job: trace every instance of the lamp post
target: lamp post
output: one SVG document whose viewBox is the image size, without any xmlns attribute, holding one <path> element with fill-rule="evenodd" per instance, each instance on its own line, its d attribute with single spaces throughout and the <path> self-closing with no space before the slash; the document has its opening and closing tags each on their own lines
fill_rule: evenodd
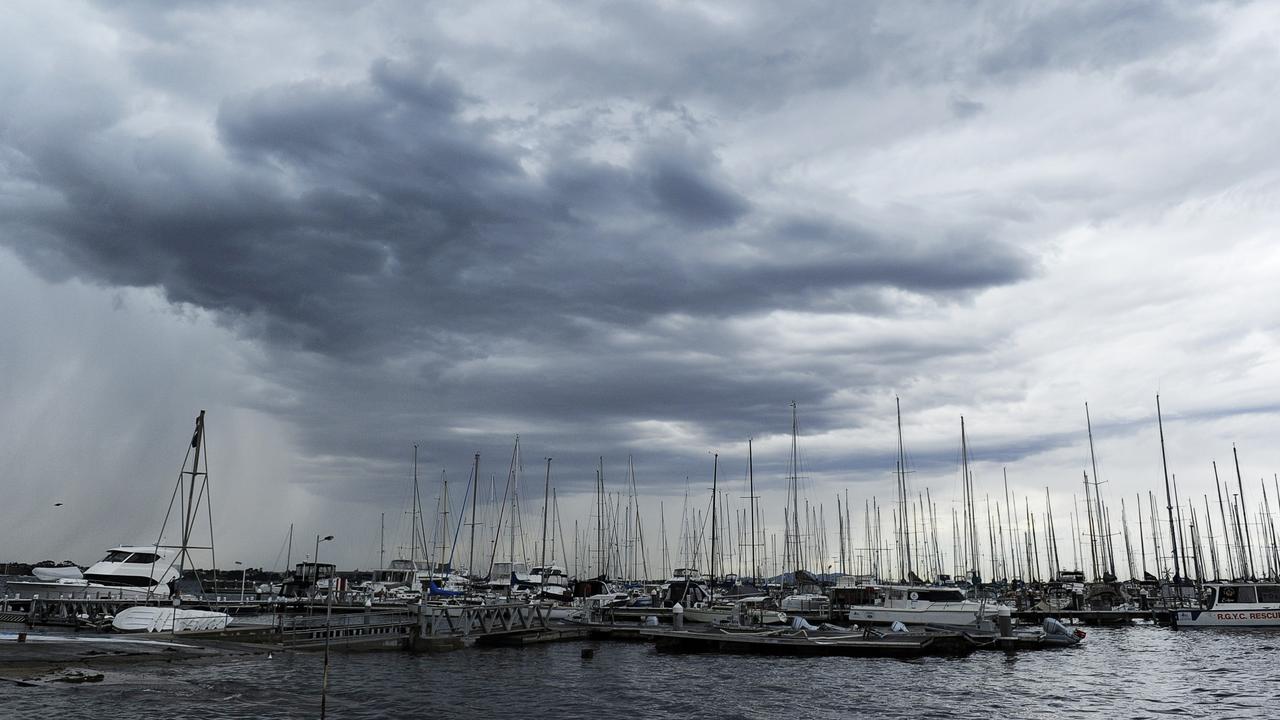
<svg viewBox="0 0 1280 720">
<path fill-rule="evenodd" d="M 324 651 L 322 685 L 321 708 L 320 718 L 325 719 L 326 709 L 327 681 L 329 662 L 329 639 L 331 628 L 331 615 L 333 588 L 333 577 L 327 594 L 326 613 L 326 629 L 324 643 Z M 317 583 L 319 570 L 318 551 L 320 542 L 333 540 L 335 536 L 329 535 L 322 538 L 317 534 L 314 572 Z"/>
<path fill-rule="evenodd" d="M 240 600 L 243 605 L 245 598 L 245 589 L 246 581 L 245 581 L 247 570 L 243 565 L 241 561 L 235 561 L 234 564 L 242 567 L 242 579 L 240 596 Z"/>
<path fill-rule="evenodd" d="M 318 589 L 319 571 L 318 553 L 319 547 L 319 543 L 323 541 L 330 541 L 334 539 L 334 536 L 330 535 L 322 537 L 317 535 L 315 546 L 315 552 L 313 556 L 313 587 Z"/>
</svg>

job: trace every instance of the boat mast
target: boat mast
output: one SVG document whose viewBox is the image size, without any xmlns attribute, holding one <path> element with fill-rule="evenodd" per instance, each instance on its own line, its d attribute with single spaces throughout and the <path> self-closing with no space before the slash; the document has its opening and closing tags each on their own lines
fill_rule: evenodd
<svg viewBox="0 0 1280 720">
<path fill-rule="evenodd" d="M 1104 521 L 1103 509 L 1099 484 L 1100 482 L 1096 461 L 1089 409 L 1087 401 L 1085 405 L 1087 429 L 1093 475 L 1094 493 L 1094 500 L 1097 505 L 1098 530 L 1100 534 Z M 1110 526 L 1107 522 L 1107 533 L 1101 549 L 1102 553 L 1100 558 L 1102 566 L 1107 569 L 1112 577 L 1115 578 L 1114 555 L 1111 551 L 1110 540 Z M 1095 566 L 1095 576 L 1098 574 Z"/>
<path fill-rule="evenodd" d="M 478 470 L 480 455 L 477 451 L 474 455 L 471 490 L 472 495 L 469 550 L 467 572 L 470 577 L 475 578 L 474 566 L 475 533 L 476 525 L 476 510 L 478 491 Z"/>
<path fill-rule="evenodd" d="M 1097 581 L 1101 579 L 1098 571 L 1098 564 L 1097 543 L 1096 539 L 1092 497 L 1090 491 L 1090 485 L 1088 471 L 1082 471 L 1086 500 L 1087 520 L 1089 528 L 1090 547 L 1091 555 L 1091 566 L 1094 580 Z"/>
<path fill-rule="evenodd" d="M 1147 572 L 1145 549 L 1145 536 L 1143 526 L 1141 501 L 1140 494 L 1135 494 L 1136 500 L 1136 513 L 1138 520 L 1139 527 L 1138 536 L 1138 542 L 1140 550 L 1142 565 L 1142 580 L 1145 580 Z"/>
<path fill-rule="evenodd" d="M 597 557 L 599 576 L 603 579 L 605 575 L 605 545 L 604 522 L 605 506 L 603 468 L 603 459 L 600 455 L 599 466 L 596 473 L 597 477 Z"/>
<path fill-rule="evenodd" d="M 1207 494 L 1204 494 L 1205 505 L 1206 509 L 1206 516 L 1209 547 L 1210 556 L 1215 580 L 1219 580 L 1223 579 L 1218 553 L 1216 547 L 1216 543 L 1212 527 L 1211 508 Z"/>
<path fill-rule="evenodd" d="M 1253 570 L 1254 564 L 1252 554 L 1252 543 L 1247 514 L 1247 507 L 1244 494 L 1236 446 L 1233 444 L 1233 455 L 1238 483 L 1242 521 L 1244 532 L 1246 553 L 1244 554 L 1247 564 L 1244 569 L 1244 577 L 1252 580 L 1255 574 Z"/>
<path fill-rule="evenodd" d="M 750 526 L 751 538 L 751 553 L 752 585 L 757 584 L 760 573 L 756 560 L 756 547 L 758 539 L 755 523 L 756 519 L 756 496 L 754 491 L 752 438 L 749 438 L 748 451 L 749 500 L 751 516 Z"/>
<path fill-rule="evenodd" d="M 1164 473 L 1168 516 L 1171 536 L 1170 541 L 1172 548 L 1172 556 L 1174 564 L 1174 572 L 1173 581 L 1175 585 L 1180 584 L 1182 577 L 1177 547 L 1176 528 L 1174 524 L 1173 506 L 1170 488 L 1162 424 L 1162 417 L 1158 393 L 1156 398 L 1159 432 L 1161 445 L 1162 465 Z"/>
<path fill-rule="evenodd" d="M 1219 478 L 1215 459 L 1212 463 L 1214 471 L 1215 483 L 1220 509 L 1223 536 L 1225 544 L 1225 555 L 1231 580 L 1242 576 L 1236 574 L 1237 567 L 1235 558 L 1232 553 L 1232 548 L 1230 532 L 1230 526 L 1227 520 L 1222 492 L 1222 484 Z"/>
<path fill-rule="evenodd" d="M 545 588 L 548 571 L 546 564 L 546 545 L 549 507 L 550 503 L 550 471 L 552 458 L 548 457 L 546 460 L 546 478 L 544 488 L 544 509 L 542 531 L 540 562 L 540 577 L 543 588 Z"/>
<path fill-rule="evenodd" d="M 798 495 L 798 432 L 797 405 L 793 400 L 791 404 L 792 414 L 792 433 L 789 487 L 790 511 L 787 530 L 787 554 L 792 570 L 803 569 L 804 561 L 801 543 Z"/>
<path fill-rule="evenodd" d="M 966 536 L 965 540 L 966 560 L 969 566 L 968 571 L 970 581 L 975 583 L 978 573 L 976 567 L 976 559 L 977 553 L 974 545 L 976 541 L 976 532 L 973 525 L 971 488 L 971 478 L 968 467 L 967 442 L 964 419 L 961 415 L 962 453 L 962 464 L 966 527 L 965 530 Z"/>
<path fill-rule="evenodd" d="M 898 492 L 899 496 L 901 551 L 904 555 L 902 572 L 904 580 L 908 578 L 913 569 L 910 528 L 906 482 L 905 453 L 903 438 L 900 405 L 900 398 L 895 396 L 896 419 L 898 448 Z"/>
<path fill-rule="evenodd" d="M 411 568 L 410 589 L 417 578 L 417 571 L 416 552 L 418 533 L 418 527 L 417 514 L 419 506 L 418 461 L 418 446 L 415 442 L 413 446 L 413 487 L 411 513 L 411 549 L 410 558 Z"/>
<path fill-rule="evenodd" d="M 444 560 L 449 557 L 447 562 L 449 566 L 445 571 L 451 573 L 452 571 L 451 555 L 449 551 L 449 530 L 450 526 L 448 518 L 450 513 L 450 504 L 449 500 L 447 474 L 443 468 L 441 472 L 442 484 L 442 504 L 443 508 L 441 521 L 442 529 L 440 536 L 441 540 L 439 560 Z M 429 571 L 435 572 L 436 568 L 434 562 Z"/>
<path fill-rule="evenodd" d="M 713 455 L 713 478 L 711 512 L 711 540 L 709 558 L 710 571 L 709 580 L 711 584 L 715 584 L 716 572 L 716 560 L 717 532 L 718 518 L 716 501 L 717 489 L 718 463 L 718 452 Z"/>
<path fill-rule="evenodd" d="M 1137 579 L 1130 539 L 1130 535 L 1127 523 L 1127 516 L 1124 497 L 1121 497 L 1121 513 L 1123 534 L 1123 538 L 1125 545 L 1126 556 L 1131 579 Z"/>
</svg>

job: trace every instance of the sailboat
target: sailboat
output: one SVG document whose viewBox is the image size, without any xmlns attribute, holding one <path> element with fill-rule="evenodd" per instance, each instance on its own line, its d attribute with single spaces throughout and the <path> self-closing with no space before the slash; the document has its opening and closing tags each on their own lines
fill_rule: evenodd
<svg viewBox="0 0 1280 720">
<path fill-rule="evenodd" d="M 103 559 L 93 564 L 82 574 L 69 574 L 64 577 L 45 576 L 31 581 L 10 581 L 6 591 L 24 599 L 37 595 L 47 598 L 138 600 L 166 599 L 182 576 L 183 560 L 190 556 L 185 552 L 200 504 L 206 501 L 207 487 L 202 487 L 199 496 L 195 495 L 193 483 L 185 494 L 176 491 L 170 506 L 170 513 L 174 501 L 182 502 L 185 510 L 182 546 L 162 546 L 159 539 L 153 544 L 123 545 L 110 547 Z M 187 456 L 195 453 L 194 469 L 198 466 L 203 448 L 204 411 L 200 412 Z M 195 476 L 187 471 L 185 459 L 183 473 L 179 479 L 179 490 L 183 489 L 184 480 L 189 474 L 194 482 Z"/>
<path fill-rule="evenodd" d="M 805 553 L 801 537 L 799 507 L 799 484 L 798 419 L 796 402 L 792 402 L 792 438 L 787 491 L 788 499 L 788 514 L 785 552 L 793 571 L 795 591 L 780 600 L 780 609 L 789 616 L 824 622 L 830 620 L 831 602 L 829 597 L 820 592 L 820 586 L 815 578 L 805 570 Z"/>
<path fill-rule="evenodd" d="M 112 627 L 119 631 L 155 631 L 212 630 L 225 628 L 231 621 L 227 613 L 182 608 L 176 592 L 176 581 L 180 579 L 188 561 L 194 565 L 191 555 L 192 549 L 206 549 L 213 555 L 212 535 L 212 514 L 208 483 L 207 458 L 205 451 L 205 411 L 201 410 L 195 421 L 195 428 L 187 453 L 190 463 L 189 469 L 185 458 L 166 517 L 152 551 L 156 563 L 166 555 L 172 558 L 168 568 L 176 573 L 174 580 L 169 582 L 170 594 L 175 595 L 173 607 L 139 606 L 123 610 L 113 618 Z M 168 519 L 173 512 L 175 502 L 179 507 L 181 544 L 177 546 L 160 545 Z M 209 514 L 209 546 L 193 546 L 195 527 L 202 505 Z M 135 560 L 135 556 L 148 553 L 132 553 L 124 564 Z"/>
</svg>

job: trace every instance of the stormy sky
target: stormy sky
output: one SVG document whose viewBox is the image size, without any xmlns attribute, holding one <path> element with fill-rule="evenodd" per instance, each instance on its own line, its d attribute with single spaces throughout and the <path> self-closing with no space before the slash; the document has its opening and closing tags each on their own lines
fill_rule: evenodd
<svg viewBox="0 0 1280 720">
<path fill-rule="evenodd" d="M 482 496 L 505 483 L 515 435 L 521 436 L 524 527 L 537 534 L 546 456 L 564 524 L 590 525 L 596 464 L 603 458 L 607 489 L 620 492 L 631 456 L 652 558 L 663 517 L 674 557 L 683 513 L 706 508 L 715 452 L 728 498 L 740 505 L 749 436 L 766 520 L 779 535 L 793 401 L 798 407 L 805 492 L 835 534 L 835 497 L 848 489 L 859 539 L 865 499 L 892 503 L 898 396 L 914 492 L 929 489 L 944 519 L 959 505 L 960 418 L 964 415 L 978 496 L 1003 494 L 1002 477 L 1039 512 L 1050 487 L 1061 537 L 1090 459 L 1083 404 L 1089 402 L 1104 496 L 1113 506 L 1164 487 L 1154 398 L 1161 393 L 1169 462 L 1185 499 L 1213 493 L 1212 460 L 1232 479 L 1231 444 L 1238 445 L 1247 494 L 1279 469 L 1280 367 L 1277 363 L 1280 76 L 1280 8 L 1268 3 L 612 3 L 62 3 L 9 4 L 0 19 L 0 560 L 70 559 L 89 564 L 112 543 L 155 541 L 197 412 L 206 409 L 218 562 L 277 566 L 292 522 L 297 561 L 317 534 L 338 536 L 322 553 L 348 567 L 376 565 L 384 514 L 388 557 L 405 543 L 415 443 L 426 511 L 433 514 L 443 471 L 459 504 L 474 453 L 481 453 Z"/>
</svg>

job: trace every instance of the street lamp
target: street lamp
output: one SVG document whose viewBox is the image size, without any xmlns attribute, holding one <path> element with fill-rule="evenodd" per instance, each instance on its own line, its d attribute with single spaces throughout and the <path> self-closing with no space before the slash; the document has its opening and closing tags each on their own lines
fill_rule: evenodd
<svg viewBox="0 0 1280 720">
<path fill-rule="evenodd" d="M 245 599 L 245 581 L 247 570 L 243 565 L 241 561 L 235 561 L 234 564 L 238 566 L 242 566 L 242 580 L 240 598 L 241 603 L 243 604 Z"/>
<path fill-rule="evenodd" d="M 330 535 L 322 537 L 317 535 L 315 546 L 313 574 L 313 584 L 318 590 L 319 570 L 318 554 L 319 548 L 319 543 L 323 541 L 330 541 L 334 539 L 334 536 Z"/>
<path fill-rule="evenodd" d="M 333 577 L 327 594 L 326 623 L 324 641 L 324 651 L 321 706 L 320 718 L 325 719 L 327 690 L 327 681 L 329 661 L 329 637 L 331 633 L 331 615 L 333 588 Z M 329 535 L 322 538 L 317 534 L 316 546 L 315 579 L 318 583 L 319 564 L 318 559 L 319 542 L 333 540 L 335 536 Z"/>
</svg>

